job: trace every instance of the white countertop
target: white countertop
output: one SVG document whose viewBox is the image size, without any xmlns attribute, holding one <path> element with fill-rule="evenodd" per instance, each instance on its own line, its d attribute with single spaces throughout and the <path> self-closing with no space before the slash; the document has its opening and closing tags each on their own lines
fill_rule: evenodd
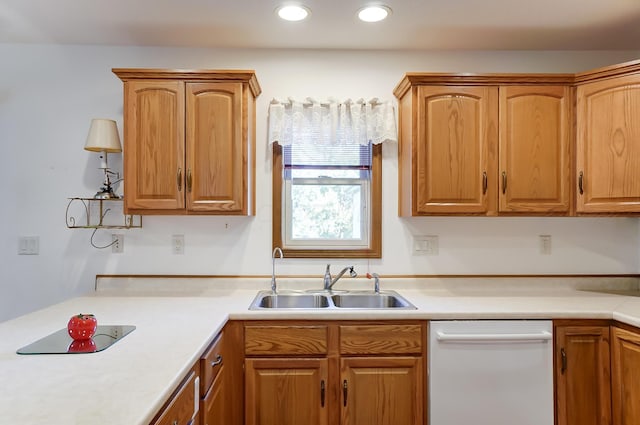
<svg viewBox="0 0 640 425">
<path fill-rule="evenodd" d="M 211 285 L 200 282 L 189 288 L 157 290 L 148 281 L 135 291 L 123 290 L 119 283 L 93 296 L 76 298 L 0 324 L 0 418 L 8 423 L 62 425 L 147 425 L 195 361 L 229 319 L 247 320 L 276 319 L 361 320 L 378 319 L 524 319 L 592 318 L 613 319 L 640 327 L 640 297 L 577 290 L 571 286 L 553 289 L 544 285 L 535 289 L 494 287 L 453 288 L 414 285 L 402 287 L 388 285 L 415 305 L 417 310 L 389 311 L 355 310 L 249 311 L 248 307 L 259 289 L 269 289 L 263 282 L 258 286 Z M 64 327 L 71 316 L 79 313 L 94 313 L 101 325 L 136 325 L 136 330 L 100 353 L 65 355 L 17 355 L 16 350 Z"/>
</svg>

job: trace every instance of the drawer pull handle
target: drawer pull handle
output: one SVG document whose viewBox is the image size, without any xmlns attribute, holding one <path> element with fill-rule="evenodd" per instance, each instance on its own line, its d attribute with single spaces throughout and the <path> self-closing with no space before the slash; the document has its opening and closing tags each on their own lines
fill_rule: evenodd
<svg viewBox="0 0 640 425">
<path fill-rule="evenodd" d="M 321 407 L 324 407 L 325 405 L 325 381 L 323 380 L 321 380 L 320 389 Z"/>
<path fill-rule="evenodd" d="M 482 183 L 483 195 L 486 194 L 488 185 L 488 179 L 486 171 L 483 171 L 482 175 L 483 175 L 482 179 Z"/>
<path fill-rule="evenodd" d="M 348 388 L 348 385 L 347 380 L 344 380 L 343 383 L 343 404 L 346 408 L 347 404 Z"/>
<path fill-rule="evenodd" d="M 563 375 L 567 368 L 567 359 L 566 352 L 564 348 L 561 348 L 561 375 L 562 373 Z"/>
<path fill-rule="evenodd" d="M 503 185 L 502 189 L 502 193 L 504 194 L 506 193 L 507 185 L 507 177 L 506 172 L 503 171 L 502 174 L 502 185 Z"/>
<path fill-rule="evenodd" d="M 550 341 L 552 338 L 552 334 L 547 331 L 542 331 L 538 333 L 534 333 L 492 334 L 488 333 L 468 334 L 448 333 L 440 331 L 436 331 L 436 340 L 440 342 L 450 342 L 454 343 L 467 342 L 486 342 L 486 343 L 515 341 L 515 342 L 538 341 Z"/>
<path fill-rule="evenodd" d="M 582 170 L 579 174 L 578 184 L 579 190 L 580 195 L 582 195 L 584 193 L 583 186 L 583 173 Z"/>
<path fill-rule="evenodd" d="M 211 367 L 214 367 L 222 363 L 223 359 L 221 354 L 217 354 L 217 355 L 214 361 L 211 362 Z"/>
<path fill-rule="evenodd" d="M 180 167 L 177 172 L 177 178 L 176 176 L 178 191 L 181 192 L 182 190 L 182 170 Z"/>
</svg>

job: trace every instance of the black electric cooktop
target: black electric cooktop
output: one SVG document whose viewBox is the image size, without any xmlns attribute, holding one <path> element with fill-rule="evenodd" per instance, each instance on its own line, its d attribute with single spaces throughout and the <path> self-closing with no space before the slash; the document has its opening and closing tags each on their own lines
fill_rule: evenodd
<svg viewBox="0 0 640 425">
<path fill-rule="evenodd" d="M 112 345 L 133 331 L 137 327 L 128 325 L 98 325 L 96 332 L 92 339 L 83 341 L 75 341 L 69 336 L 66 328 L 60 330 L 17 350 L 17 354 L 71 354 L 92 353 L 104 350 Z"/>
</svg>

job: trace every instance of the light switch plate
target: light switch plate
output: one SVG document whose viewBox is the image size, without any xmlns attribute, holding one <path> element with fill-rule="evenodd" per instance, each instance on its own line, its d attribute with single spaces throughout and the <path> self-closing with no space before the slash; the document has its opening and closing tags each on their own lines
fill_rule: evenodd
<svg viewBox="0 0 640 425">
<path fill-rule="evenodd" d="M 414 255 L 439 255 L 439 241 L 437 235 L 419 235 L 413 237 L 413 251 Z"/>
<path fill-rule="evenodd" d="M 177 235 L 172 235 L 172 253 L 176 255 L 183 255 L 184 253 L 184 246 L 185 242 L 184 235 L 180 234 L 175 234 Z"/>
<path fill-rule="evenodd" d="M 122 234 L 114 234 L 116 233 L 112 234 L 112 253 L 123 253 L 124 251 L 124 235 Z"/>
<path fill-rule="evenodd" d="M 551 235 L 539 235 L 539 246 L 540 254 L 545 255 L 551 255 L 552 249 L 552 239 Z"/>
<path fill-rule="evenodd" d="M 18 255 L 39 255 L 39 236 L 20 236 L 18 242 Z"/>
</svg>

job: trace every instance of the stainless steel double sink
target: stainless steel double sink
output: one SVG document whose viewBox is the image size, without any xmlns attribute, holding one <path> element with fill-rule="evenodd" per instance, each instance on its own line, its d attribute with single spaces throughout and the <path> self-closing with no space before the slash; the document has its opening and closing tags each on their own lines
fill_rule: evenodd
<svg viewBox="0 0 640 425">
<path fill-rule="evenodd" d="M 345 291 L 335 292 L 325 291 L 312 293 L 288 291 L 274 293 L 270 291 L 260 291 L 250 306 L 249 310 L 278 309 L 382 309 L 405 310 L 416 309 L 416 307 L 403 297 L 394 291 L 382 291 L 378 292 L 368 291 Z"/>
</svg>

